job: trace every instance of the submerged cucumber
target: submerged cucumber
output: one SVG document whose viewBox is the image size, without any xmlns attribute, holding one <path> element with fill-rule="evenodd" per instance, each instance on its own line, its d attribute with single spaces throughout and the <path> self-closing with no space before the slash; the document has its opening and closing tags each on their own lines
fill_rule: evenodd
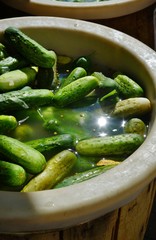
<svg viewBox="0 0 156 240">
<path fill-rule="evenodd" d="M 11 136 L 23 142 L 28 141 L 33 138 L 35 134 L 35 130 L 34 129 L 31 125 L 24 123 L 23 124 L 19 124 L 15 129 L 15 130 L 11 132 Z"/>
<path fill-rule="evenodd" d="M 0 134 L 9 132 L 10 131 L 16 128 L 18 124 L 18 123 L 15 117 L 11 115 L 0 115 Z"/>
<path fill-rule="evenodd" d="M 42 138 L 34 140 L 32 140 L 25 143 L 34 148 L 40 152 L 50 151 L 51 154 L 57 153 L 62 150 L 65 149 L 72 148 L 73 146 L 74 140 L 72 136 L 73 135 L 67 134 L 63 134 L 59 135 L 50 137 Z"/>
<path fill-rule="evenodd" d="M 52 85 L 54 77 L 54 72 L 52 68 L 43 68 L 39 67 L 38 72 L 36 78 L 36 87 L 40 89 L 51 89 L 52 87 Z"/>
<path fill-rule="evenodd" d="M 76 155 L 72 152 L 68 150 L 64 150 L 53 157 L 48 161 L 46 167 L 43 172 L 39 174 L 35 177 L 30 180 L 27 185 L 26 184 L 22 190 L 22 192 L 28 192 L 44 190 L 52 188 L 52 187 L 60 181 L 66 176 L 67 176 L 74 165 L 77 159 Z"/>
<path fill-rule="evenodd" d="M 46 162 L 45 158 L 40 152 L 36 150 L 24 143 L 11 137 L 6 136 L 4 135 L 0 135 L 0 153 L 1 153 L 9 159 L 9 161 L 20 165 L 29 173 L 34 174 L 40 173 L 45 168 Z"/>
<path fill-rule="evenodd" d="M 48 68 L 52 68 L 56 60 L 56 55 L 53 51 L 49 51 L 49 50 L 45 48 L 36 41 L 27 35 L 19 29 L 14 27 L 9 27 L 5 29 L 4 36 L 6 40 L 10 45 L 11 47 L 15 48 L 18 53 L 22 55 L 30 62 L 38 66 Z"/>
<path fill-rule="evenodd" d="M 103 89 L 103 93 L 107 93 L 115 89 L 116 87 L 116 82 L 112 79 L 108 77 L 107 77 L 101 72 L 95 72 L 91 75 L 95 77 L 99 80 L 99 87 Z"/>
<path fill-rule="evenodd" d="M 88 180 L 101 174 L 114 167 L 119 164 L 113 164 L 111 165 L 95 167 L 89 170 L 83 172 L 77 173 L 71 176 L 65 178 L 57 184 L 54 187 L 54 189 L 60 188 L 68 186 L 75 184 L 80 183 L 84 181 Z"/>
<path fill-rule="evenodd" d="M 26 172 L 23 167 L 14 163 L 12 163 L 0 160 L 0 184 L 4 184 L 5 186 L 16 187 L 21 186 L 26 180 L 26 176 L 27 176 Z"/>
<path fill-rule="evenodd" d="M 123 134 L 111 136 L 99 137 L 92 138 L 84 140 L 78 142 L 76 146 L 76 150 L 79 154 L 89 156 L 127 156 L 133 153 L 144 141 L 144 137 L 141 135 L 133 133 L 129 133 L 131 134 Z"/>
</svg>

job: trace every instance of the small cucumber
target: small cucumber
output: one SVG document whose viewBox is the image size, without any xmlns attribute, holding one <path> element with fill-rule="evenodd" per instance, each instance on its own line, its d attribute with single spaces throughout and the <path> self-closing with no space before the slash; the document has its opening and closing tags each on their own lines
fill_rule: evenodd
<svg viewBox="0 0 156 240">
<path fill-rule="evenodd" d="M 54 134 L 68 134 L 68 133 L 75 137 L 76 140 L 83 139 L 83 138 L 88 136 L 88 134 L 86 131 L 85 133 L 83 129 L 80 125 L 76 124 L 75 123 L 70 121 L 71 122 L 64 124 L 66 123 L 62 124 L 62 122 L 54 119 L 51 120 L 47 121 L 46 121 L 43 126 L 44 128 L 50 132 L 52 132 Z"/>
<path fill-rule="evenodd" d="M 23 167 L 14 163 L 12 163 L 0 160 L 0 183 L 6 186 L 15 187 L 17 187 L 23 185 L 26 180 L 27 176 L 26 172 Z"/>
<path fill-rule="evenodd" d="M 150 100 L 144 97 L 136 97 L 134 98 L 130 98 L 122 100 L 117 102 L 112 112 L 111 111 L 111 116 L 113 117 L 126 118 L 133 117 L 142 116 L 148 113 L 150 113 L 151 109 L 151 105 Z"/>
<path fill-rule="evenodd" d="M 38 72 L 36 78 L 36 87 L 40 89 L 52 89 L 52 85 L 54 77 L 54 72 L 52 68 L 43 68 L 39 67 Z"/>
<path fill-rule="evenodd" d="M 93 72 L 92 76 L 96 77 L 99 81 L 99 88 L 102 88 L 103 92 L 102 90 L 103 94 L 105 93 L 105 94 L 115 89 L 116 87 L 116 82 L 112 79 L 108 77 L 107 77 L 101 72 Z"/>
<path fill-rule="evenodd" d="M 6 58 L 7 56 L 8 58 L 8 54 L 9 55 L 5 46 L 5 44 L 4 46 L 1 42 L 0 44 L 0 60 L 2 60 Z"/>
<path fill-rule="evenodd" d="M 96 167 L 96 164 L 95 157 L 90 157 L 82 156 L 78 155 L 78 159 L 75 164 L 72 170 L 71 176 L 73 172 L 74 173 L 83 172 L 91 169 Z"/>
<path fill-rule="evenodd" d="M 33 140 L 26 142 L 25 143 L 34 148 L 40 152 L 50 151 L 51 154 L 53 154 L 57 153 L 62 150 L 70 148 L 74 147 L 73 146 L 74 139 L 73 139 L 72 135 L 68 134 L 62 134 L 60 135 L 49 137 Z"/>
<path fill-rule="evenodd" d="M 133 80 L 127 76 L 125 75 L 120 74 L 118 75 L 114 78 L 114 80 L 116 83 L 116 88 L 120 95 L 125 98 L 138 97 L 142 97 L 144 94 L 144 92 L 141 86 Z"/>
<path fill-rule="evenodd" d="M 60 88 L 64 87 L 74 81 L 78 79 L 86 76 L 87 74 L 86 70 L 85 69 L 81 67 L 76 67 L 78 68 L 74 68 L 70 73 L 63 81 L 61 84 Z"/>
<path fill-rule="evenodd" d="M 91 169 L 87 170 L 83 172 L 80 172 L 65 178 L 57 184 L 54 187 L 54 189 L 60 188 L 72 185 L 83 182 L 84 181 L 88 180 L 101 174 L 116 166 L 117 165 L 113 164 L 111 165 L 95 167 Z"/>
<path fill-rule="evenodd" d="M 16 128 L 18 124 L 18 123 L 15 117 L 11 115 L 0 115 L 0 134 L 7 133 Z"/>
<path fill-rule="evenodd" d="M 16 139 L 4 135 L 0 135 L 0 153 L 1 153 L 9 159 L 9 161 L 20 165 L 29 173 L 34 174 L 40 173 L 44 169 L 46 165 L 46 161 L 44 156 L 38 151 L 34 149 L 26 144 Z"/>
<path fill-rule="evenodd" d="M 66 70 L 68 65 L 69 66 L 71 64 L 72 60 L 72 58 L 68 56 L 64 55 L 58 55 L 57 58 L 58 66 L 61 66 L 61 69 L 65 67 Z"/>
<path fill-rule="evenodd" d="M 87 76 L 80 78 L 71 83 L 64 87 L 58 90 L 54 95 L 54 102 L 56 106 L 63 107 L 68 105 L 81 99 L 88 94 L 97 87 L 98 87 L 98 79 L 93 76 Z"/>
<path fill-rule="evenodd" d="M 12 132 L 11 133 L 11 137 L 13 137 L 23 142 L 28 141 L 34 137 L 35 133 L 35 131 L 31 125 L 24 123 L 20 124 L 15 128 L 16 129 Z"/>
<path fill-rule="evenodd" d="M 137 133 L 142 135 L 146 135 L 147 131 L 147 128 L 145 124 L 141 119 L 137 118 L 133 118 L 129 120 L 125 123 L 124 128 L 124 132 L 127 133 Z"/>
<path fill-rule="evenodd" d="M 50 189 L 56 184 L 60 181 L 66 176 L 68 175 L 75 163 L 77 159 L 76 155 L 72 152 L 68 150 L 64 150 L 57 154 L 48 161 L 46 167 L 43 172 L 39 174 L 30 180 L 27 185 L 25 185 L 21 192 L 26 192 L 39 191 L 43 190 Z"/>
<path fill-rule="evenodd" d="M 54 52 L 52 51 L 50 51 L 45 48 L 36 41 L 27 35 L 19 29 L 14 27 L 9 27 L 5 29 L 4 36 L 5 39 L 10 45 L 11 46 L 16 49 L 16 51 L 20 54 L 30 62 L 38 66 L 48 68 L 52 68 L 55 62 L 56 58 L 56 56 Z"/>
<path fill-rule="evenodd" d="M 0 110 L 1 112 L 5 112 L 19 110 L 33 108 L 41 106 L 46 105 L 52 104 L 53 100 L 53 92 L 47 89 L 31 89 L 29 90 L 17 90 L 5 93 L 0 94 Z"/>
<path fill-rule="evenodd" d="M 117 93 L 116 89 L 115 89 L 110 92 L 106 94 L 99 99 L 99 103 L 101 106 L 104 112 L 111 113 L 113 110 L 115 106 L 115 105 L 120 99 L 118 95 L 118 91 Z"/>
<path fill-rule="evenodd" d="M 1 75 L 0 76 L 0 90 L 1 92 L 5 92 L 19 89 L 25 86 L 30 84 L 35 81 L 36 75 L 37 74 L 36 70 L 32 67 L 25 67 L 25 68 L 13 70 L 5 73 Z"/>
<path fill-rule="evenodd" d="M 19 56 L 17 57 L 7 56 L 9 57 L 5 57 L 7 58 L 1 60 L 0 63 L 0 74 L 2 74 L 6 72 L 14 70 L 20 68 L 26 67 L 28 64 L 28 63 L 24 58 Z"/>
<path fill-rule="evenodd" d="M 128 134 L 122 134 L 110 136 L 98 137 L 88 139 L 84 140 L 78 142 L 76 146 L 76 150 L 80 155 L 93 156 L 127 156 L 133 153 L 144 141 L 144 137 L 139 134 L 132 133 Z"/>
<path fill-rule="evenodd" d="M 74 60 L 73 65 L 75 67 L 82 67 L 83 68 L 88 72 L 91 70 L 92 64 L 90 56 L 82 56 L 78 57 L 78 58 Z"/>
</svg>

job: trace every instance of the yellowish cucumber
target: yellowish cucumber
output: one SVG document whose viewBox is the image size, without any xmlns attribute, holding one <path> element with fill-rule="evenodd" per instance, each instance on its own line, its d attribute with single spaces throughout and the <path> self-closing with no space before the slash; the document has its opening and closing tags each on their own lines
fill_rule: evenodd
<svg viewBox="0 0 156 240">
<path fill-rule="evenodd" d="M 123 129 L 125 133 L 137 133 L 142 135 L 146 135 L 147 133 L 147 129 L 146 124 L 143 122 L 144 121 L 138 118 L 132 118 L 126 122 L 124 126 L 124 129 Z"/>
<path fill-rule="evenodd" d="M 67 176 L 70 171 L 74 165 L 77 159 L 76 155 L 72 152 L 68 150 L 64 150 L 57 154 L 48 161 L 46 166 L 43 172 L 39 174 L 30 180 L 27 185 L 25 185 L 21 192 L 28 192 L 39 191 L 43 190 L 50 189 L 56 184 L 60 181 L 66 176 Z"/>
<path fill-rule="evenodd" d="M 149 99 L 145 97 L 133 97 L 135 98 L 130 98 L 119 101 L 116 103 L 114 108 L 111 114 L 113 117 L 126 118 L 141 116 L 142 116 L 150 112 L 152 107 Z"/>
</svg>

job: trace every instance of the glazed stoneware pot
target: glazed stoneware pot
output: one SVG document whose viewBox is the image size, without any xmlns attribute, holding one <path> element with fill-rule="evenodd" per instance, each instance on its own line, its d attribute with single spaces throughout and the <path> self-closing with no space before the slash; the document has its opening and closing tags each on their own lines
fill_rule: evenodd
<svg viewBox="0 0 156 240">
<path fill-rule="evenodd" d="M 145 8 L 146 8 L 156 2 L 153 0 L 113 0 L 101 1 L 79 2 L 62 1 L 44 0 L 28 0 L 30 1 L 24 0 L 3 0 L 1 1 L 12 7 L 17 9 L 34 15 L 47 16 L 52 16 L 72 18 L 79 19 L 105 19 L 114 18 L 127 15 L 133 13 L 134 13 Z"/>
<path fill-rule="evenodd" d="M 24 17 L 1 20 L 0 23 L 0 39 L 3 40 L 3 33 L 6 28 L 10 26 L 14 26 L 20 29 L 47 48 L 55 50 L 58 54 L 70 56 L 75 58 L 81 55 L 88 55 L 92 52 L 92 61 L 102 67 L 107 66 L 118 71 L 124 72 L 132 76 L 139 81 L 146 91 L 146 96 L 150 99 L 152 106 L 152 111 L 148 135 L 143 144 L 130 156 L 119 165 L 103 174 L 79 184 L 59 189 L 26 193 L 22 192 L 18 192 L 0 191 L 0 232 L 14 233 L 23 232 L 31 232 L 65 228 L 95 219 L 123 206 L 134 199 L 156 176 L 156 161 L 155 157 L 156 151 L 156 107 L 155 103 L 156 95 L 156 52 L 139 41 L 123 33 L 113 29 L 93 23 L 91 23 L 80 20 L 52 17 Z"/>
</svg>

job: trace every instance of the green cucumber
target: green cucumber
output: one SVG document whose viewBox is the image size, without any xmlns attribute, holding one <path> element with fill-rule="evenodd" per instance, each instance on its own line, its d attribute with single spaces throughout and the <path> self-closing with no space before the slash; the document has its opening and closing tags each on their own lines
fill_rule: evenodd
<svg viewBox="0 0 156 240">
<path fill-rule="evenodd" d="M 116 83 L 116 88 L 120 95 L 125 98 L 138 97 L 142 97 L 144 94 L 144 92 L 141 86 L 133 80 L 127 76 L 122 74 L 118 74 L 114 79 L 114 80 Z"/>
<path fill-rule="evenodd" d="M 78 57 L 78 58 L 74 60 L 73 65 L 74 69 L 76 67 L 82 67 L 83 68 L 88 72 L 91 70 L 92 64 L 90 56 L 82 56 Z"/>
<path fill-rule="evenodd" d="M 14 131 L 11 132 L 11 137 L 16 138 L 16 139 L 21 141 L 23 142 L 28 141 L 34 137 L 35 133 L 35 131 L 31 125 L 25 123 L 21 123 L 23 124 L 20 124 L 16 127 Z"/>
<path fill-rule="evenodd" d="M 125 133 L 137 133 L 143 135 L 143 136 L 147 134 L 147 127 L 146 125 L 141 119 L 137 118 L 133 118 L 129 120 L 125 123 L 125 124 L 123 129 Z"/>
<path fill-rule="evenodd" d="M 0 60 L 2 60 L 6 58 L 7 56 L 8 58 L 8 54 L 9 55 L 7 51 L 6 46 L 1 43 L 0 44 Z"/>
<path fill-rule="evenodd" d="M 16 128 L 18 124 L 18 123 L 15 117 L 11 115 L 0 115 L 0 134 L 7 133 Z"/>
<path fill-rule="evenodd" d="M 28 63 L 24 58 L 19 56 L 17 57 L 7 56 L 9 57 L 5 57 L 7 58 L 1 60 L 0 63 L 0 74 L 2 74 L 6 72 L 14 70 L 20 68 L 26 67 L 28 64 Z"/>
<path fill-rule="evenodd" d="M 15 48 L 18 53 L 20 54 L 30 62 L 38 66 L 48 68 L 52 68 L 56 60 L 56 56 L 54 52 L 49 50 L 45 48 L 36 41 L 27 35 L 19 29 L 14 27 L 7 27 L 4 32 L 4 36 L 5 40 L 9 43 L 11 47 Z"/>
<path fill-rule="evenodd" d="M 17 90 L 5 93 L 0 94 L 0 110 L 1 112 L 5 112 L 19 110 L 33 108 L 45 105 L 49 105 L 52 104 L 53 100 L 53 95 L 54 95 L 51 90 L 45 89 L 31 89 L 29 90 Z"/>
<path fill-rule="evenodd" d="M 74 81 L 78 79 L 86 76 L 87 74 L 86 70 L 84 68 L 80 67 L 75 67 L 77 68 L 74 68 L 66 78 L 65 78 L 61 84 L 60 88 L 64 87 Z"/>
<path fill-rule="evenodd" d="M 47 160 L 47 164 L 43 172 L 39 174 L 30 180 L 27 185 L 25 185 L 21 192 L 26 192 L 39 191 L 43 190 L 50 189 L 56 184 L 60 181 L 66 176 L 67 176 L 73 167 L 77 159 L 76 155 L 72 152 L 68 150 L 64 150 L 57 154 L 48 161 Z"/>
<path fill-rule="evenodd" d="M 133 133 L 127 134 L 129 133 L 125 134 L 122 134 L 111 136 L 97 137 L 79 141 L 76 146 L 76 150 L 80 155 L 93 156 L 127 156 L 131 154 L 144 142 L 144 138 L 142 135 Z"/>
<path fill-rule="evenodd" d="M 0 160 L 0 184 L 2 184 L 6 186 L 15 187 L 17 187 L 23 185 L 25 183 L 27 176 L 26 172 L 23 167 L 14 163 L 12 163 Z"/>
<path fill-rule="evenodd" d="M 54 102 L 56 106 L 63 107 L 68 105 L 81 99 L 84 97 L 97 87 L 98 87 L 98 79 L 93 76 L 87 76 L 80 78 L 71 83 L 64 87 L 58 90 L 54 95 Z"/>
<path fill-rule="evenodd" d="M 86 132 L 84 132 L 83 127 L 82 129 L 81 125 L 74 123 L 76 122 L 72 122 L 70 121 L 69 123 L 67 122 L 63 124 L 61 123 L 63 122 L 53 119 L 52 120 L 46 121 L 45 122 L 43 125 L 44 128 L 50 132 L 52 132 L 52 134 L 68 134 L 68 133 L 75 137 L 76 140 L 82 139 L 88 136 L 88 135 L 90 136 L 91 135 Z"/>
<path fill-rule="evenodd" d="M 99 103 L 105 113 L 108 112 L 106 113 L 111 113 L 113 111 L 116 104 L 120 99 L 118 95 L 118 91 L 117 93 L 116 89 L 115 89 L 110 92 L 106 94 L 99 99 Z"/>
<path fill-rule="evenodd" d="M 31 67 L 25 67 L 25 68 L 13 70 L 2 74 L 1 76 L 0 74 L 0 90 L 1 92 L 5 92 L 19 89 L 34 82 L 36 77 L 37 72 L 36 72 L 35 68 Z"/>
<path fill-rule="evenodd" d="M 46 165 L 46 161 L 45 158 L 40 152 L 24 143 L 16 139 L 4 135 L 0 135 L 0 153 L 1 153 L 9 159 L 9 161 L 20 165 L 29 173 L 34 174 L 40 173 L 44 169 Z"/>
<path fill-rule="evenodd" d="M 83 182 L 84 181 L 88 180 L 101 174 L 116 166 L 114 163 L 113 165 L 111 165 L 95 167 L 91 169 L 87 170 L 83 172 L 80 172 L 65 178 L 57 184 L 54 187 L 54 189 L 60 188 L 72 185 Z"/>
<path fill-rule="evenodd" d="M 92 76 L 96 77 L 99 81 L 99 88 L 102 88 L 103 92 L 104 93 L 102 94 L 107 93 L 115 89 L 116 87 L 116 82 L 112 79 L 108 77 L 107 77 L 101 72 L 93 72 Z"/>
<path fill-rule="evenodd" d="M 74 139 L 73 139 L 72 135 L 68 134 L 62 134 L 60 135 L 49 137 L 38 139 L 33 140 L 25 142 L 28 145 L 34 148 L 40 152 L 50 151 L 51 154 L 53 154 L 57 153 L 62 150 L 70 148 L 74 147 L 73 146 Z"/>
<path fill-rule="evenodd" d="M 38 72 L 36 78 L 36 87 L 40 89 L 52 89 L 52 85 L 54 77 L 54 73 L 53 68 L 43 68 L 39 67 Z"/>
</svg>

